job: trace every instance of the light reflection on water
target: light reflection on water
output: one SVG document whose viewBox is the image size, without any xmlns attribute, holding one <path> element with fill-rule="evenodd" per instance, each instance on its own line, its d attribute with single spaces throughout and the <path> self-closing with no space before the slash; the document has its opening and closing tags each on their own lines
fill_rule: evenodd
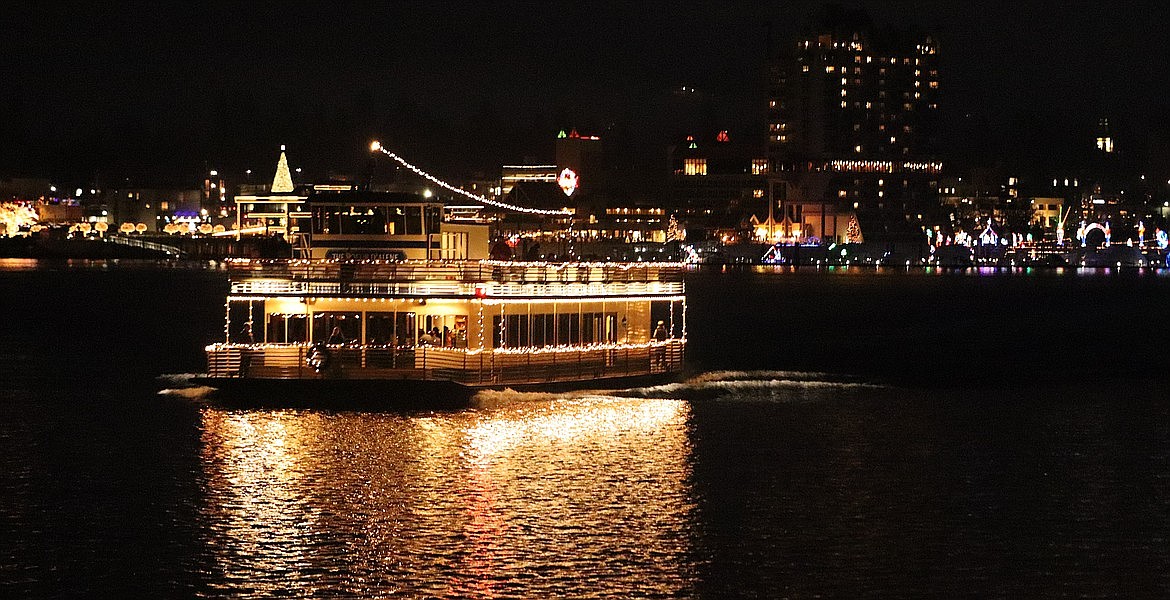
<svg viewBox="0 0 1170 600">
<path fill-rule="evenodd" d="M 691 408 L 678 400 L 590 397 L 518 404 L 489 410 L 427 415 L 202 410 L 205 533 L 216 568 L 214 594 L 258 596 L 384 595 L 472 597 L 569 595 L 574 597 L 691 595 L 694 576 L 690 543 L 694 527 L 695 495 L 690 488 L 691 447 L 687 432 Z"/>
</svg>

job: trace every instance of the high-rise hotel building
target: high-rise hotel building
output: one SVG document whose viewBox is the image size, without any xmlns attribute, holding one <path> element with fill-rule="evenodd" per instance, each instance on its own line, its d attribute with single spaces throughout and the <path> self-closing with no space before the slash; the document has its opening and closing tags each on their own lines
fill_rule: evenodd
<svg viewBox="0 0 1170 600">
<path fill-rule="evenodd" d="M 936 125 L 939 93 L 938 47 L 931 37 L 916 39 L 905 33 L 853 31 L 844 34 L 839 31 L 806 37 L 787 45 L 769 65 L 768 150 L 774 174 L 791 179 L 817 182 L 801 186 L 825 200 L 835 201 L 841 209 L 917 211 L 933 202 L 942 165 L 937 155 Z"/>
</svg>

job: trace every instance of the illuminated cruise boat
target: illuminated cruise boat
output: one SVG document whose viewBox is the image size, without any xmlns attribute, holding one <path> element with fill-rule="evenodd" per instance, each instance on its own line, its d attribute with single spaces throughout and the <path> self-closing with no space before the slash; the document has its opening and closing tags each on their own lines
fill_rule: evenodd
<svg viewBox="0 0 1170 600">
<path fill-rule="evenodd" d="M 390 405 L 413 390 L 430 389 L 445 397 L 464 396 L 478 388 L 553 388 L 588 384 L 605 386 L 672 378 L 681 372 L 686 341 L 686 310 L 682 263 L 513 262 L 488 259 L 486 226 L 445 223 L 443 205 L 415 196 L 352 191 L 308 200 L 312 231 L 301 258 L 228 260 L 229 283 L 224 340 L 207 346 L 208 370 L 199 381 L 223 391 L 282 396 L 346 393 Z"/>
</svg>

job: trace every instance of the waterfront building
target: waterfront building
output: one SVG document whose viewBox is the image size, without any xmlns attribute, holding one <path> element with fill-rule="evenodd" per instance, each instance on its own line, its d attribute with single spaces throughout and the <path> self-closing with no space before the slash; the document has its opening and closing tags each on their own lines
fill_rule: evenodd
<svg viewBox="0 0 1170 600">
<path fill-rule="evenodd" d="M 555 146 L 558 180 L 567 168 L 578 177 L 583 177 L 589 181 L 589 185 L 601 187 L 605 179 L 604 159 L 602 141 L 600 137 L 595 135 L 581 135 L 576 129 L 572 129 L 567 133 L 563 130 L 557 133 Z"/>
<path fill-rule="evenodd" d="M 785 46 L 769 64 L 768 151 L 772 169 L 778 173 L 826 173 L 829 177 L 824 199 L 843 206 L 866 210 L 886 209 L 910 213 L 933 203 L 942 164 L 937 155 L 936 127 L 939 91 L 938 44 L 932 37 L 875 29 L 864 20 L 840 20 Z"/>
<path fill-rule="evenodd" d="M 828 178 L 822 173 L 774 173 L 763 147 L 736 143 L 728 131 L 720 131 L 709 138 L 690 134 L 669 149 L 671 172 L 668 206 L 696 239 L 716 239 L 726 244 L 746 242 L 796 244 L 844 242 L 847 238 L 845 229 L 853 213 L 852 207 L 841 208 L 837 202 L 824 199 Z"/>
<path fill-rule="evenodd" d="M 668 183 L 666 207 L 675 214 L 694 239 L 714 238 L 742 228 L 752 213 L 767 212 L 768 197 L 779 203 L 786 201 L 786 186 L 771 179 L 768 159 L 762 147 L 738 141 L 728 130 L 706 133 L 692 133 L 670 145 L 667 150 L 670 172 Z"/>
<path fill-rule="evenodd" d="M 280 236 L 290 243 L 295 243 L 302 232 L 307 230 L 309 215 L 305 205 L 311 187 L 294 185 L 283 145 L 272 183 L 266 190 L 262 187 L 248 187 L 241 190 L 251 193 L 242 193 L 235 196 L 235 228 L 237 240 L 246 235 Z M 350 184 L 335 189 L 353 189 Z M 326 191 L 335 187 L 326 186 Z"/>
<path fill-rule="evenodd" d="M 504 197 L 511 193 L 514 186 L 519 183 L 556 183 L 559 170 L 557 165 L 533 164 L 531 165 L 505 165 L 501 167 L 501 175 L 498 186 L 499 196 Z M 479 191 L 469 190 L 484 196 L 488 195 Z"/>
<path fill-rule="evenodd" d="M 105 195 L 106 199 L 105 205 L 109 213 L 107 221 L 117 227 L 127 224 L 135 226 L 140 223 L 145 225 L 145 231 L 153 232 L 162 231 L 169 224 L 180 218 L 193 218 L 198 216 L 201 206 L 202 194 L 199 189 L 167 188 L 126 188 L 111 190 Z"/>
</svg>

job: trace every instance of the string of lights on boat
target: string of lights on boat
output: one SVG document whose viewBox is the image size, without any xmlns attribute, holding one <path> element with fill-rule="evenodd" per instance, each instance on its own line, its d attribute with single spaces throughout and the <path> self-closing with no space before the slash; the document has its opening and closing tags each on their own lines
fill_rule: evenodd
<svg viewBox="0 0 1170 600">
<path fill-rule="evenodd" d="M 475 201 L 505 209 L 529 214 L 571 216 L 573 212 L 566 210 L 557 210 L 539 209 L 519 206 L 493 200 L 464 190 L 439 179 L 407 161 L 400 156 L 384 147 L 379 141 L 373 141 L 370 146 L 371 151 L 380 152 L 394 160 L 417 175 L 447 190 L 458 194 Z"/>
</svg>

